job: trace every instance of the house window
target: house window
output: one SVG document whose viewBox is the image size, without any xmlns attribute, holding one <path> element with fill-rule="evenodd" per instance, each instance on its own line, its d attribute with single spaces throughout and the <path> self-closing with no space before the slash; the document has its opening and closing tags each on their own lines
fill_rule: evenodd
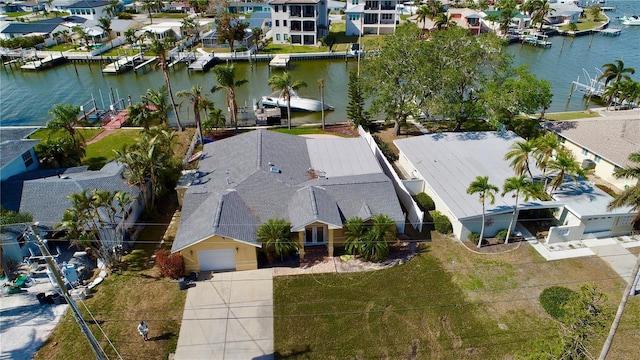
<svg viewBox="0 0 640 360">
<path fill-rule="evenodd" d="M 274 12 L 279 12 L 279 7 L 280 6 L 276 5 L 274 7 Z"/>
<path fill-rule="evenodd" d="M 94 9 L 92 9 L 92 14 L 96 14 L 96 10 Z"/>
<path fill-rule="evenodd" d="M 601 158 L 600 156 L 596 155 L 594 160 L 597 164 L 598 163 L 600 162 Z"/>
<path fill-rule="evenodd" d="M 280 41 L 281 37 L 280 38 L 280 34 L 276 34 L 276 40 L 279 41 Z"/>
<path fill-rule="evenodd" d="M 325 232 L 323 226 L 313 226 L 305 229 L 305 243 L 310 245 L 315 244 L 321 244 L 325 243 Z"/>
<path fill-rule="evenodd" d="M 288 34 L 284 34 L 284 38 L 283 36 L 284 41 L 287 41 L 288 39 Z"/>
<path fill-rule="evenodd" d="M 384 20 L 393 20 L 393 18 L 394 14 L 383 13 L 382 15 L 381 13 L 381 19 Z"/>
<path fill-rule="evenodd" d="M 633 218 L 633 216 L 628 216 L 620 219 L 619 225 L 621 226 L 630 225 Z"/>
<path fill-rule="evenodd" d="M 32 151 L 28 151 L 24 153 L 23 152 L 22 156 L 24 163 L 25 167 L 27 167 L 27 168 L 33 164 L 34 162 L 31 152 Z"/>
<path fill-rule="evenodd" d="M 582 150 L 582 154 L 583 156 L 587 156 L 589 153 L 589 151 L 587 149 L 583 148 Z"/>
<path fill-rule="evenodd" d="M 276 27 L 280 25 L 279 22 L 279 20 L 275 20 L 275 25 Z"/>
<path fill-rule="evenodd" d="M 286 27 L 287 25 L 287 20 L 283 20 L 283 26 Z"/>
<path fill-rule="evenodd" d="M 121 33 L 120 32 L 116 32 L 116 36 L 119 36 L 117 37 L 121 36 Z"/>
<path fill-rule="evenodd" d="M 352 5 L 358 5 L 359 1 L 360 0 L 351 0 Z"/>
</svg>

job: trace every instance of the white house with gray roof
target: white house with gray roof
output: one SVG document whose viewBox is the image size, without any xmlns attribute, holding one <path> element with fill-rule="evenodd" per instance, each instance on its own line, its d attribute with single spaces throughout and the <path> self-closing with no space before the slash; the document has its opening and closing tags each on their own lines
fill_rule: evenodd
<svg viewBox="0 0 640 360">
<path fill-rule="evenodd" d="M 0 133 L 0 181 L 4 181 L 10 177 L 18 174 L 37 169 L 39 165 L 34 148 L 41 140 L 29 139 L 26 138 L 36 130 L 23 128 L 15 129 L 4 128 Z"/>
<path fill-rule="evenodd" d="M 627 179 L 617 179 L 613 174 L 616 169 L 635 165 L 628 158 L 631 153 L 640 151 L 640 109 L 625 111 L 618 111 L 611 113 L 607 113 L 605 117 L 580 119 L 576 120 L 548 122 L 544 123 L 545 128 L 556 133 L 560 138 L 566 148 L 571 151 L 577 160 L 582 162 L 584 167 L 593 167 L 595 175 L 621 190 L 625 189 L 636 184 L 637 180 Z"/>
<path fill-rule="evenodd" d="M 300 256 L 304 256 L 305 248 L 312 247 L 326 248 L 329 255 L 333 255 L 334 247 L 344 244 L 343 222 L 355 216 L 368 220 L 379 214 L 387 215 L 395 221 L 398 232 L 403 233 L 405 218 L 391 181 L 384 173 L 363 138 L 311 139 L 263 130 L 257 130 L 205 145 L 196 175 L 184 196 L 180 225 L 171 252 L 181 252 L 187 271 L 220 270 L 245 270 L 257 268 L 257 249 L 262 247 L 257 241 L 256 232 L 260 225 L 270 219 L 281 218 L 291 222 L 291 230 L 301 245 Z"/>
<path fill-rule="evenodd" d="M 480 233 L 482 225 L 482 205 L 477 194 L 467 194 L 467 189 L 476 176 L 488 176 L 491 184 L 501 188 L 508 177 L 515 176 L 510 164 L 504 157 L 514 143 L 524 140 L 512 132 L 467 132 L 439 133 L 393 141 L 400 151 L 398 165 L 412 180 L 414 193 L 424 192 L 433 198 L 437 209 L 451 220 L 455 236 L 461 239 L 467 239 L 470 233 Z M 630 233 L 633 214 L 628 207 L 608 211 L 606 207 L 613 198 L 589 182 L 583 181 L 576 183 L 569 181 L 550 194 L 553 201 L 532 200 L 525 202 L 520 199 L 519 208 L 514 210 L 515 202 L 511 195 L 502 196 L 496 195 L 494 204 L 486 203 L 485 235 L 490 238 L 508 227 L 512 213 L 516 210 L 518 219 L 541 220 L 536 216 L 541 210 L 550 209 L 555 219 L 539 221 L 554 226 L 549 228 L 547 242 L 579 240 L 585 237 L 600 237 Z M 534 166 L 531 170 L 534 178 L 539 178 L 542 172 Z"/>
</svg>

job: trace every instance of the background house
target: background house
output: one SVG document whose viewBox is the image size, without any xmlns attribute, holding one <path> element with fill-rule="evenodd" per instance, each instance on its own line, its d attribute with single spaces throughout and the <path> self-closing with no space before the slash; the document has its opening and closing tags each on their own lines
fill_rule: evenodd
<svg viewBox="0 0 640 360">
<path fill-rule="evenodd" d="M 263 130 L 257 130 L 205 145 L 196 175 L 184 196 L 180 225 L 171 252 L 180 252 L 184 259 L 187 271 L 216 270 L 244 270 L 257 268 L 256 249 L 262 246 L 256 239 L 256 232 L 261 224 L 272 218 L 283 218 L 290 222 L 295 241 L 301 244 L 300 257 L 310 247 L 323 248 L 332 256 L 335 247 L 344 244 L 343 224 L 346 219 L 357 216 L 367 220 L 378 214 L 389 215 L 396 223 L 398 233 L 404 231 L 404 216 L 391 181 L 384 173 L 364 139 L 310 139 Z"/>
<path fill-rule="evenodd" d="M 393 33 L 400 20 L 400 16 L 396 10 L 396 7 L 399 2 L 395 0 L 349 0 L 345 11 L 346 17 L 346 36 L 354 36 L 368 34 L 380 35 Z"/>
<path fill-rule="evenodd" d="M 393 141 L 400 151 L 398 165 L 410 179 L 404 184 L 415 193 L 424 192 L 432 197 L 437 209 L 452 221 L 454 235 L 460 239 L 467 239 L 470 233 L 480 233 L 482 225 L 482 207 L 477 194 L 466 194 L 469 184 L 478 176 L 488 176 L 491 184 L 501 188 L 506 178 L 515 176 L 510 164 L 504 157 L 514 143 L 524 140 L 512 132 L 468 132 L 464 133 L 440 133 Z M 633 215 L 628 207 L 609 211 L 605 207 L 613 198 L 587 181 L 574 182 L 568 179 L 566 183 L 550 195 L 554 201 L 533 201 L 525 202 L 520 199 L 517 217 L 537 222 L 537 213 L 548 208 L 558 226 L 548 229 L 547 241 L 553 242 L 573 240 L 579 240 L 585 237 L 602 237 L 631 232 L 630 222 Z M 509 195 L 502 197 L 497 193 L 494 204 L 486 203 L 485 236 L 492 237 L 502 230 L 508 228 L 516 201 Z M 539 178 L 542 172 L 535 167 L 531 168 L 534 178 Z M 553 224 L 545 220 L 540 222 L 541 226 L 550 228 Z"/>
<path fill-rule="evenodd" d="M 272 0 L 268 2 L 271 7 L 272 22 L 272 38 L 274 44 L 312 45 L 316 45 L 320 39 L 328 35 L 329 29 L 329 23 L 327 5 L 326 0 Z"/>
<path fill-rule="evenodd" d="M 102 17 L 110 17 L 108 13 L 104 9 L 111 4 L 107 1 L 99 0 L 82 0 L 68 5 L 64 8 L 72 15 L 73 15 L 85 18 L 89 20 L 97 20 Z"/>
<path fill-rule="evenodd" d="M 627 157 L 633 152 L 640 151 L 640 112 L 636 110 L 607 113 L 605 118 L 591 118 L 568 121 L 545 122 L 544 127 L 556 133 L 561 139 L 565 147 L 571 151 L 576 159 L 583 162 L 583 167 L 593 168 L 594 175 L 622 190 L 635 185 L 635 181 L 628 179 L 617 179 L 612 175 L 616 169 L 634 165 Z"/>
</svg>

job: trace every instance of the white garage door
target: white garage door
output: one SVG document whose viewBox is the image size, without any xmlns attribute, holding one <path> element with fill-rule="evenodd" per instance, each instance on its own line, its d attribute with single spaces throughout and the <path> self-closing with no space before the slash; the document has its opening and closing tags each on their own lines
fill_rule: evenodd
<svg viewBox="0 0 640 360">
<path fill-rule="evenodd" d="M 226 249 L 224 250 L 220 250 L 198 251 L 198 259 L 201 271 L 224 270 L 236 270 L 235 254 L 233 249 Z"/>
<path fill-rule="evenodd" d="M 591 218 L 585 221 L 586 222 L 585 227 L 584 233 L 589 233 L 605 231 L 610 231 L 612 226 L 613 221 L 613 217 L 601 217 L 597 218 Z"/>
</svg>

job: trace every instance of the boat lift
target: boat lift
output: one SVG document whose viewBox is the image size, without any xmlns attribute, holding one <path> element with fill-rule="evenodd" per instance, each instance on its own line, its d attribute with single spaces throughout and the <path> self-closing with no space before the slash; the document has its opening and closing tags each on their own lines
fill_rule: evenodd
<svg viewBox="0 0 640 360">
<path fill-rule="evenodd" d="M 594 97 L 600 98 L 603 94 L 605 90 L 606 86 L 604 82 L 597 80 L 603 73 L 600 69 L 596 68 L 595 67 L 597 76 L 592 78 L 587 71 L 583 68 L 584 77 L 585 75 L 586 84 L 580 82 L 580 77 L 578 77 L 576 81 L 573 81 L 570 91 L 569 98 L 571 98 L 574 90 L 575 89 L 583 93 L 584 96 L 589 98 Z"/>
</svg>

